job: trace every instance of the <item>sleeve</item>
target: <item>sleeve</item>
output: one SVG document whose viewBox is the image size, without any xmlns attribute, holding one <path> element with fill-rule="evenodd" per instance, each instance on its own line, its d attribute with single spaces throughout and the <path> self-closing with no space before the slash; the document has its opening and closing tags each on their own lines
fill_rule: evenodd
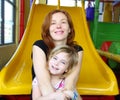
<svg viewBox="0 0 120 100">
<path fill-rule="evenodd" d="M 36 42 L 32 45 L 35 45 L 42 49 L 45 53 L 47 56 L 47 52 L 48 48 L 46 44 L 45 44 L 43 40 L 39 40 L 35 41 Z"/>
<path fill-rule="evenodd" d="M 74 48 L 78 51 L 76 52 L 83 51 L 83 48 L 79 45 L 75 45 Z"/>
<path fill-rule="evenodd" d="M 38 82 L 36 78 L 37 77 L 35 77 L 32 82 L 32 86 L 38 86 Z"/>
</svg>

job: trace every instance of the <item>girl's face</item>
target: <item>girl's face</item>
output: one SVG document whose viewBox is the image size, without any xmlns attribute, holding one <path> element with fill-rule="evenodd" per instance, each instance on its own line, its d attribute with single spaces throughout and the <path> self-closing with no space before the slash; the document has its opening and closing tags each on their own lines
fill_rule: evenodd
<svg viewBox="0 0 120 100">
<path fill-rule="evenodd" d="M 68 65 L 69 65 L 68 60 L 69 60 L 68 55 L 67 53 L 62 52 L 60 53 L 59 53 L 51 58 L 48 63 L 50 73 L 54 75 L 60 75 L 67 71 Z"/>
<path fill-rule="evenodd" d="M 70 28 L 68 23 L 67 18 L 63 13 L 59 12 L 54 14 L 53 13 L 51 20 L 50 29 L 49 27 L 50 34 L 53 40 L 56 41 L 66 41 L 69 33 L 70 33 Z"/>
</svg>

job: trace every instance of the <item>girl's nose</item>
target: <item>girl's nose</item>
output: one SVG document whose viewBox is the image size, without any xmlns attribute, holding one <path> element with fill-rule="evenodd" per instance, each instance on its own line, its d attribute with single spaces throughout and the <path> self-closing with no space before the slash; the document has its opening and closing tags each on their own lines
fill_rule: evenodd
<svg viewBox="0 0 120 100">
<path fill-rule="evenodd" d="M 57 67 L 59 63 L 59 62 L 60 61 L 56 61 L 54 62 Z"/>
</svg>

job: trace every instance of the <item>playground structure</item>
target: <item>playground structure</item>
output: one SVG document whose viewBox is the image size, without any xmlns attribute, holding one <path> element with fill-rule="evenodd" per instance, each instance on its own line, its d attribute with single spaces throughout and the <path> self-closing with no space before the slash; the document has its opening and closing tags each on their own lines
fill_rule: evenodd
<svg viewBox="0 0 120 100">
<path fill-rule="evenodd" d="M 83 61 L 81 71 L 77 85 L 77 89 L 80 94 L 83 95 L 115 95 L 119 94 L 118 86 L 116 78 L 114 74 L 110 68 L 106 65 L 97 52 L 91 39 L 87 25 L 85 13 L 83 7 L 62 7 L 61 5 L 60 9 L 63 9 L 69 12 L 72 17 L 75 28 L 76 34 L 75 40 L 83 47 L 84 51 Z M 33 3 L 29 17 L 29 18 L 25 32 L 23 37 L 19 45 L 19 46 L 13 56 L 10 60 L 4 67 L 1 71 L 0 74 L 0 94 L 3 95 L 13 95 L 30 94 L 31 92 L 31 82 L 32 84 L 31 71 L 32 63 L 31 56 L 32 44 L 37 40 L 41 38 L 40 34 L 41 30 L 40 28 L 44 17 L 50 10 L 58 8 L 55 6 L 51 6 L 39 4 L 35 4 L 35 0 L 33 2 Z"/>
<path fill-rule="evenodd" d="M 116 0 L 116 1 L 113 5 L 114 18 L 113 21 L 114 22 L 116 23 L 117 21 L 117 23 L 120 22 L 120 16 L 119 18 L 120 14 L 120 1 L 118 0 Z"/>
<path fill-rule="evenodd" d="M 103 42 L 108 41 L 120 41 L 120 27 L 119 29 L 120 23 L 113 23 L 109 22 L 111 23 L 105 22 L 100 22 L 96 21 L 98 22 L 91 22 L 90 25 L 91 29 L 90 30 L 91 36 L 95 45 L 96 48 L 99 49 L 100 49 L 101 46 Z"/>
<path fill-rule="evenodd" d="M 119 64 L 119 56 L 120 52 L 119 50 L 119 46 L 117 46 L 117 45 L 120 41 L 120 27 L 119 29 L 120 23 L 116 23 L 116 20 L 114 23 L 115 18 L 114 20 L 114 17 L 112 22 L 112 7 L 111 2 L 112 4 L 114 0 L 108 1 L 110 2 L 105 3 L 104 11 L 103 22 L 99 22 L 98 20 L 99 12 L 98 8 L 99 10 L 99 2 L 101 2 L 96 0 L 95 7 L 95 13 L 94 17 L 95 15 L 94 21 L 91 21 L 90 24 L 90 29 L 91 37 L 95 46 L 97 49 L 101 49 L 102 44 L 104 44 L 106 42 L 111 42 L 111 43 L 113 46 L 112 42 L 117 42 L 116 43 L 116 44 L 114 43 L 115 47 L 114 45 L 115 48 L 114 49 L 110 48 L 112 49 L 108 51 L 110 52 L 105 52 L 103 53 L 104 52 L 99 50 L 100 55 L 104 56 L 110 59 L 115 60 L 113 61 L 110 62 L 114 62 L 114 64 L 116 60 L 116 63 L 118 62 Z M 116 5 L 118 7 L 120 5 L 120 1 L 117 1 L 117 3 L 115 2 L 113 6 L 114 9 Z M 111 52 L 111 53 L 115 53 L 117 54 L 112 54 L 108 53 Z M 115 57 L 110 57 L 110 55 L 114 56 Z M 117 16 L 115 15 L 113 15 L 116 16 L 117 18 L 118 14 Z M 112 66 L 114 66 L 113 63 Z"/>
<path fill-rule="evenodd" d="M 120 30 L 119 25 L 120 27 L 120 23 L 116 23 L 112 22 L 112 18 L 111 15 L 113 14 L 109 14 L 111 10 L 112 9 L 111 7 L 109 3 L 109 6 L 107 6 L 107 4 L 106 3 L 106 8 L 104 10 L 104 12 L 108 13 L 104 15 L 103 18 L 103 22 L 99 22 L 98 20 L 99 16 L 99 5 L 100 1 L 98 0 L 96 0 L 95 3 L 95 13 L 94 17 L 95 16 L 93 21 L 90 22 L 90 29 L 91 37 L 93 41 L 96 48 L 99 49 L 100 49 L 101 46 L 103 42 L 108 41 L 120 41 L 119 38 L 120 40 L 120 36 L 119 34 Z M 110 4 L 112 2 L 115 0 L 111 0 L 111 2 L 109 1 Z M 110 20 L 108 21 L 106 23 L 106 20 Z M 106 11 L 106 10 L 110 10 L 110 11 Z M 107 7 L 109 7 L 111 8 L 107 8 Z M 107 0 L 105 1 L 107 2 Z"/>
</svg>

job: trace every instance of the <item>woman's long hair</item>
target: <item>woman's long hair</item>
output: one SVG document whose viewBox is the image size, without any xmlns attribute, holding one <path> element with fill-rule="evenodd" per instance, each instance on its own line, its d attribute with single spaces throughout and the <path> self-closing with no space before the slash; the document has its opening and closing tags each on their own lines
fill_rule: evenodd
<svg viewBox="0 0 120 100">
<path fill-rule="evenodd" d="M 60 12 L 64 14 L 65 14 L 65 15 L 67 18 L 70 29 L 71 30 L 68 36 L 67 40 L 67 44 L 65 45 L 74 46 L 75 42 L 74 43 L 75 32 L 73 24 L 71 17 L 68 13 L 69 12 L 63 11 L 65 10 L 61 10 L 55 9 L 57 10 L 54 10 L 48 13 L 44 20 L 43 24 L 42 25 L 42 36 L 43 40 L 47 46 L 48 46 L 49 50 L 53 49 L 55 46 L 53 42 L 52 37 L 50 35 L 49 29 L 51 21 L 52 15 L 56 13 Z"/>
</svg>

